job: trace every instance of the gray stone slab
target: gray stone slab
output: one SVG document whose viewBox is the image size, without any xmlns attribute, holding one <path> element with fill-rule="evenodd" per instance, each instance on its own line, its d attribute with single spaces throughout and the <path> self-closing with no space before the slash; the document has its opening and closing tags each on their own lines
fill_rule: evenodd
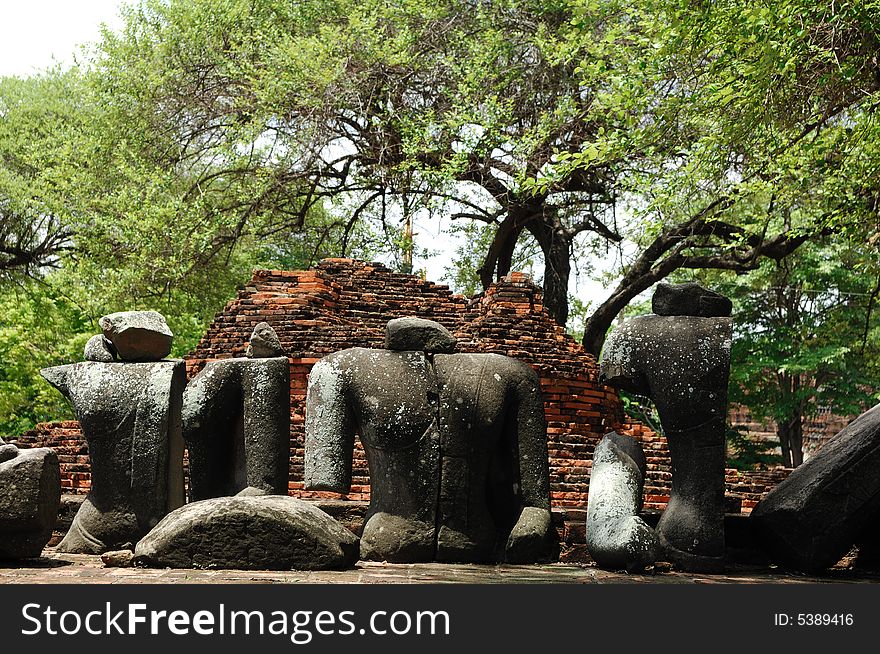
<svg viewBox="0 0 880 654">
<path fill-rule="evenodd" d="M 274 329 L 267 322 L 261 322 L 254 327 L 246 352 L 247 358 L 265 358 L 284 357 L 286 354 Z"/>
<path fill-rule="evenodd" d="M 731 315 L 732 309 L 732 303 L 730 299 L 694 282 L 679 284 L 672 284 L 660 282 L 652 298 L 652 312 L 657 315 L 672 316 L 682 315 L 702 317 L 726 317 Z"/>
<path fill-rule="evenodd" d="M 422 351 L 430 353 L 452 353 L 456 345 L 456 338 L 444 327 L 435 321 L 413 317 L 404 317 L 389 321 L 386 327 L 385 349 L 396 351 Z"/>
<path fill-rule="evenodd" d="M 222 497 L 191 503 L 169 514 L 136 545 L 135 560 L 138 564 L 157 567 L 258 570 L 327 570 L 353 567 L 358 558 L 357 537 L 317 507 L 296 498 L 277 496 L 256 497 Z"/>
<path fill-rule="evenodd" d="M 105 337 L 99 334 L 90 338 L 84 349 L 84 359 L 87 361 L 95 361 L 99 362 L 110 363 L 116 360 L 116 353 L 115 348 L 111 342 Z"/>
</svg>

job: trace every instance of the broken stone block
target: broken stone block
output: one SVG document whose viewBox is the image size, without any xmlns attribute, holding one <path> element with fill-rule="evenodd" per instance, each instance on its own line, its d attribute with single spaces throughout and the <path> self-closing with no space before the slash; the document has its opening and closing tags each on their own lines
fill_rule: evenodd
<svg viewBox="0 0 880 654">
<path fill-rule="evenodd" d="M 647 396 L 654 401 L 668 442 L 673 470 L 670 500 L 657 526 L 657 534 L 667 557 L 680 568 L 692 571 L 720 571 L 723 567 L 724 543 L 724 494 L 725 486 L 727 393 L 730 363 L 732 326 L 730 317 L 707 317 L 684 315 L 663 316 L 650 314 L 626 320 L 610 334 L 601 356 L 600 380 L 613 387 Z M 689 306 L 685 301 L 680 308 Z"/>
<path fill-rule="evenodd" d="M 136 545 L 135 563 L 157 567 L 259 570 L 311 570 L 342 569 L 354 566 L 358 558 L 357 537 L 320 509 L 303 500 L 285 496 L 264 496 L 260 497 L 225 497 L 193 502 L 169 514 L 146 536 Z"/>
<path fill-rule="evenodd" d="M 131 362 L 139 362 L 160 361 L 170 353 L 173 335 L 162 315 L 155 311 L 127 311 L 107 315 L 98 320 L 105 338 L 111 342 L 121 360 Z"/>
<path fill-rule="evenodd" d="M 89 339 L 84 349 L 84 359 L 87 361 L 94 361 L 108 363 L 114 362 L 116 359 L 115 349 L 110 341 L 102 335 L 95 335 Z"/>
<path fill-rule="evenodd" d="M 354 438 L 357 431 L 366 454 L 371 480 L 371 502 L 361 539 L 361 558 L 396 562 L 441 561 L 552 561 L 557 555 L 556 533 L 550 522 L 549 479 L 546 434 L 539 379 L 529 365 L 496 354 L 427 354 L 422 348 L 436 343 L 434 330 L 423 330 L 425 341 L 407 340 L 404 352 L 353 348 L 331 354 L 317 363 L 310 372 L 306 408 L 305 488 L 346 493 L 350 488 Z M 397 347 L 404 341 L 397 339 L 399 321 L 392 321 L 387 342 Z"/>
<path fill-rule="evenodd" d="M 810 572 L 820 571 L 837 563 L 860 536 L 871 531 L 871 526 L 880 519 L 880 404 L 860 416 L 842 430 L 758 503 L 749 517 L 754 532 L 774 559 L 787 567 Z"/>
<path fill-rule="evenodd" d="M 657 315 L 672 316 L 723 317 L 730 316 L 732 311 L 732 303 L 730 299 L 718 293 L 704 287 L 694 282 L 679 284 L 660 283 L 657 287 L 652 299 L 652 312 Z"/>
<path fill-rule="evenodd" d="M 391 320 L 387 323 L 386 332 L 385 349 L 396 351 L 423 351 L 427 353 L 453 353 L 457 340 L 445 327 L 434 321 L 412 317 L 406 317 Z"/>
<path fill-rule="evenodd" d="M 643 501 L 643 488 L 646 466 L 644 454 L 638 442 L 631 438 L 610 431 L 600 442 L 594 451 L 590 479 L 586 529 L 587 548 L 592 558 L 600 567 L 613 569 L 640 570 L 654 564 L 659 550 L 657 534 L 639 516 Z"/>
<path fill-rule="evenodd" d="M 255 326 L 246 351 L 246 357 L 251 358 L 265 358 L 284 357 L 286 354 L 274 329 L 267 322 L 261 322 Z"/>
<path fill-rule="evenodd" d="M 114 363 L 84 362 L 43 369 L 40 374 L 70 400 L 88 445 L 91 468 L 91 488 L 58 549 L 63 552 L 97 554 L 122 548 L 123 544 L 136 542 L 167 513 L 183 504 L 183 440 L 181 436 L 181 404 L 186 375 L 184 362 L 171 360 L 151 363 Z"/>
<path fill-rule="evenodd" d="M 19 449 L 0 440 L 0 559 L 38 558 L 50 539 L 58 516 L 61 493 L 60 471 L 58 459 L 54 451 L 49 448 Z"/>
<path fill-rule="evenodd" d="M 128 549 L 123 549 L 106 552 L 101 555 L 101 559 L 105 566 L 106 567 L 118 567 L 123 568 L 132 567 L 134 560 L 134 554 L 132 550 Z"/>
<path fill-rule="evenodd" d="M 183 435 L 189 450 L 190 498 L 196 500 L 239 494 L 287 494 L 289 474 L 290 428 L 290 369 L 287 357 L 253 359 L 240 358 L 211 361 L 188 383 L 183 396 Z"/>
</svg>

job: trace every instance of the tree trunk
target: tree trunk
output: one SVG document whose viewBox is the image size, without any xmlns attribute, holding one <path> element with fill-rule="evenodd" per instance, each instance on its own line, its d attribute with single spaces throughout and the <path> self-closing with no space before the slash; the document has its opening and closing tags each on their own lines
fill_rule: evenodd
<svg viewBox="0 0 880 654">
<path fill-rule="evenodd" d="M 787 421 L 781 421 L 777 423 L 777 436 L 779 440 L 784 467 L 789 468 L 793 467 L 792 464 L 792 455 L 789 435 L 790 423 Z"/>
<path fill-rule="evenodd" d="M 513 256 L 517 242 L 522 231 L 522 228 L 515 228 L 510 232 L 505 240 L 500 246 L 498 254 L 496 270 L 496 279 L 500 279 L 511 272 Z"/>
<path fill-rule="evenodd" d="M 566 326 L 568 315 L 568 288 L 571 270 L 571 239 L 565 229 L 555 218 L 551 217 L 543 220 L 530 222 L 527 227 L 536 239 L 542 251 L 544 259 L 543 303 L 548 312 L 560 326 Z"/>
<path fill-rule="evenodd" d="M 517 216 L 509 212 L 507 218 L 498 226 L 482 265 L 478 272 L 483 289 L 486 290 L 496 280 L 510 272 L 513 253 L 522 228 L 517 223 Z"/>
<path fill-rule="evenodd" d="M 799 406 L 792 415 L 777 423 L 777 435 L 779 439 L 783 460 L 783 465 L 788 468 L 793 468 L 797 467 L 803 463 L 803 422 L 802 411 Z"/>
</svg>

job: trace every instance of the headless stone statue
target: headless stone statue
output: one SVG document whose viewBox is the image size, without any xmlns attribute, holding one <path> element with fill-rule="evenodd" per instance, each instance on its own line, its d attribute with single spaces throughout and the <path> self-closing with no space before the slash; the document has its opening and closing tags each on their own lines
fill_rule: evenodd
<svg viewBox="0 0 880 654">
<path fill-rule="evenodd" d="M 50 539 L 58 516 L 61 492 L 59 463 L 55 452 L 49 448 L 19 449 L 13 445 L 7 445 L 0 438 L 0 559 L 37 558 Z"/>
<path fill-rule="evenodd" d="M 190 496 L 193 501 L 239 494 L 248 495 L 287 494 L 288 485 L 290 422 L 290 382 L 289 363 L 274 331 L 267 323 L 260 323 L 254 330 L 248 349 L 248 357 L 211 361 L 187 385 L 183 399 L 183 435 L 189 449 L 190 481 Z"/>
<path fill-rule="evenodd" d="M 345 493 L 350 490 L 354 435 L 359 433 L 370 469 L 371 501 L 360 544 L 360 558 L 395 562 L 442 561 L 488 561 L 531 562 L 556 559 L 558 545 L 550 517 L 548 460 L 543 405 L 538 377 L 528 365 L 496 354 L 450 354 L 456 341 L 446 329 L 434 322 L 409 317 L 389 322 L 385 343 L 396 350 L 353 348 L 334 353 L 318 362 L 310 373 L 306 409 L 305 488 Z"/>
<path fill-rule="evenodd" d="M 91 488 L 58 550 L 64 552 L 97 554 L 132 545 L 157 524 L 165 514 L 183 504 L 183 444 L 180 419 L 182 394 L 186 382 L 185 363 L 178 360 L 160 360 L 170 348 L 170 331 L 161 315 L 154 312 L 127 312 L 102 319 L 105 335 L 111 343 L 118 334 L 125 337 L 118 355 L 135 359 L 140 363 L 90 361 L 44 369 L 40 373 L 71 401 L 88 445 L 91 468 Z"/>
<path fill-rule="evenodd" d="M 602 354 L 600 378 L 611 386 L 650 397 L 656 406 L 669 446 L 672 465 L 672 488 L 669 502 L 657 527 L 660 542 L 667 556 L 681 569 L 696 571 L 720 571 L 723 567 L 724 543 L 724 483 L 725 479 L 727 395 L 732 331 L 729 300 L 696 284 L 677 285 L 659 284 L 652 303 L 656 313 L 628 319 L 611 333 Z"/>
</svg>

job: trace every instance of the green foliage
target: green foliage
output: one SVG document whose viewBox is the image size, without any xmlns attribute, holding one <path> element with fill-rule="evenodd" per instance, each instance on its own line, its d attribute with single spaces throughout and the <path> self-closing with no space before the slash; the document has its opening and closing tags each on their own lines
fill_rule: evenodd
<svg viewBox="0 0 880 654">
<path fill-rule="evenodd" d="M 70 223 L 76 213 L 69 200 L 78 191 L 69 162 L 71 155 L 76 152 L 89 118 L 88 110 L 82 99 L 82 80 L 75 71 L 61 72 L 56 70 L 26 80 L 15 78 L 0 78 L 0 285 L 37 272 L 43 267 L 56 264 L 58 257 L 69 247 Z"/>
<path fill-rule="evenodd" d="M 806 420 L 822 407 L 840 415 L 858 415 L 877 401 L 880 390 L 878 363 L 880 324 L 876 303 L 880 292 L 880 263 L 875 249 L 839 240 L 805 245 L 781 263 L 766 263 L 748 276 L 728 277 L 704 275 L 702 280 L 734 299 L 735 330 L 731 353 L 730 400 L 748 407 L 756 419 L 773 419 L 777 426 L 786 465 L 799 464 L 801 430 Z"/>
<path fill-rule="evenodd" d="M 40 421 L 72 418 L 72 414 L 68 403 L 38 375 L 40 368 L 80 360 L 85 343 L 96 330 L 95 325 L 70 298 L 66 297 L 62 290 L 49 284 L 34 283 L 21 287 L 10 288 L 0 293 L 0 362 L 0 436 L 9 437 L 16 436 Z"/>
<path fill-rule="evenodd" d="M 566 329 L 567 333 L 579 342 L 582 338 L 586 321 L 591 312 L 592 302 L 588 301 L 583 301 L 576 296 L 570 294 L 569 299 L 570 310 Z"/>
<path fill-rule="evenodd" d="M 778 441 L 767 441 L 750 438 L 746 429 L 741 426 L 728 426 L 726 433 L 727 451 L 727 466 L 739 470 L 746 470 L 765 469 L 781 463 L 781 457 L 772 451 L 779 446 Z"/>
<path fill-rule="evenodd" d="M 620 397 L 622 402 L 624 413 L 635 421 L 645 425 L 658 434 L 663 434 L 663 428 L 656 410 L 652 402 L 648 398 L 625 391 L 620 391 Z"/>
<path fill-rule="evenodd" d="M 732 400 L 746 403 L 758 417 L 771 417 L 779 423 L 801 408 L 803 416 L 810 415 L 819 406 L 825 406 L 842 415 L 858 414 L 876 398 L 875 392 L 878 318 L 876 308 L 878 276 L 880 269 L 875 253 L 856 246 L 837 245 L 806 246 L 779 265 L 766 265 L 752 275 L 735 280 L 731 294 L 735 299 L 736 331 L 732 352 L 734 364 Z"/>
<path fill-rule="evenodd" d="M 0 302 L 3 306 L 0 384 L 0 429 L 10 436 L 42 419 L 70 417 L 66 402 L 37 375 L 40 367 L 81 360 L 84 341 L 97 330 L 99 316 L 118 310 L 154 309 L 164 313 L 175 335 L 172 356 L 183 356 L 195 346 L 215 312 L 248 280 L 253 268 L 305 268 L 322 257 L 336 255 L 344 233 L 351 253 L 369 258 L 374 252 L 369 231 L 363 224 L 350 228 L 316 207 L 308 211 L 309 223 L 291 227 L 283 207 L 260 204 L 261 180 L 226 180 L 208 160 L 175 165 L 144 146 L 148 127 L 122 118 L 115 95 L 97 85 L 94 72 L 52 70 L 28 79 L 0 79 L 0 248 Z M 200 183 L 192 179 L 194 168 L 206 175 Z M 31 257 L 16 263 L 19 252 Z"/>
</svg>

